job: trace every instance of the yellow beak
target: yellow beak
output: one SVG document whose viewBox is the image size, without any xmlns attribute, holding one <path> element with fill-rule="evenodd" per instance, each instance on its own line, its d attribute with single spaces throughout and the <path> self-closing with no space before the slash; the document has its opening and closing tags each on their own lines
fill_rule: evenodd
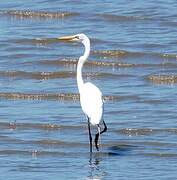
<svg viewBox="0 0 177 180">
<path fill-rule="evenodd" d="M 56 39 L 63 41 L 73 41 L 77 40 L 75 35 L 71 35 L 73 36 L 67 36 L 59 37 Z"/>
</svg>

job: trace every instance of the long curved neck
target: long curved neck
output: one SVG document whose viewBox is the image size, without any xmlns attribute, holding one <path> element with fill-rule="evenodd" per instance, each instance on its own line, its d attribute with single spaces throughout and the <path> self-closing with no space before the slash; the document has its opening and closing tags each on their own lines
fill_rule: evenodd
<svg viewBox="0 0 177 180">
<path fill-rule="evenodd" d="M 82 87 L 84 83 L 82 75 L 82 69 L 83 65 L 89 56 L 90 52 L 90 41 L 87 37 L 82 43 L 83 43 L 85 47 L 85 51 L 83 56 L 80 57 L 77 65 L 77 83 L 79 91 L 80 92 Z"/>
</svg>

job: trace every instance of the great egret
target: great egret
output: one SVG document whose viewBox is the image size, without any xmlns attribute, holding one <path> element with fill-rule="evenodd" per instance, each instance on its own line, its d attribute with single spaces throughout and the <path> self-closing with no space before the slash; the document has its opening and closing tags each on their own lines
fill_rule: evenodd
<svg viewBox="0 0 177 180">
<path fill-rule="evenodd" d="M 66 36 L 58 38 L 59 40 L 68 41 L 73 41 L 80 42 L 85 46 L 85 50 L 84 55 L 80 57 L 77 66 L 77 82 L 78 88 L 80 95 L 80 102 L 82 109 L 86 116 L 88 121 L 89 138 L 90 144 L 90 152 L 92 152 L 92 140 L 91 129 L 90 125 L 97 126 L 98 132 L 95 136 L 95 146 L 98 152 L 99 150 L 99 146 L 98 141 L 100 134 L 101 134 L 107 131 L 107 127 L 106 124 L 103 119 L 103 105 L 102 92 L 93 84 L 89 82 L 84 83 L 82 76 L 82 69 L 83 65 L 89 56 L 90 52 L 90 41 L 88 37 L 84 34 L 75 34 L 77 35 L 70 36 Z M 100 124 L 104 124 L 104 128 L 101 132 Z"/>
</svg>

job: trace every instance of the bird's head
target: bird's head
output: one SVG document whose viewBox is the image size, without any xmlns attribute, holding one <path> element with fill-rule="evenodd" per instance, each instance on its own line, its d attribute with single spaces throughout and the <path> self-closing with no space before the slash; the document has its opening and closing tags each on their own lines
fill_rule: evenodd
<svg viewBox="0 0 177 180">
<path fill-rule="evenodd" d="M 88 37 L 84 34 L 77 34 L 75 35 L 67 36 L 59 37 L 58 39 L 62 41 L 66 41 L 79 42 L 83 43 L 85 43 L 83 42 L 88 40 Z"/>
<path fill-rule="evenodd" d="M 65 41 L 77 42 L 81 42 L 85 47 L 85 51 L 84 55 L 80 57 L 81 59 L 84 58 L 84 60 L 87 59 L 90 53 L 90 41 L 88 37 L 84 34 L 75 34 L 77 35 L 67 36 L 59 37 L 58 40 Z"/>
</svg>

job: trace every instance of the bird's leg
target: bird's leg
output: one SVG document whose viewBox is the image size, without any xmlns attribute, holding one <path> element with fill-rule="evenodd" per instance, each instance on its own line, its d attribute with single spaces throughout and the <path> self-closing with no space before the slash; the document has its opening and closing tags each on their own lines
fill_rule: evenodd
<svg viewBox="0 0 177 180">
<path fill-rule="evenodd" d="M 98 152 L 99 150 L 99 146 L 98 141 L 100 134 L 101 134 L 107 131 L 107 127 L 105 122 L 104 121 L 103 119 L 104 128 L 100 133 L 100 129 L 99 125 L 97 125 L 98 127 L 98 132 L 95 136 L 95 146 Z"/>
<path fill-rule="evenodd" d="M 107 131 L 107 127 L 105 122 L 104 121 L 103 119 L 104 129 L 99 133 L 101 134 Z"/>
<path fill-rule="evenodd" d="M 107 127 L 105 122 L 103 118 L 103 122 L 104 128 L 100 133 L 101 134 L 107 131 Z M 103 113 L 104 111 L 104 103 L 103 104 Z M 104 102 L 104 100 L 102 101 Z"/>
<path fill-rule="evenodd" d="M 99 147 L 98 140 L 101 133 L 100 130 L 99 124 L 97 125 L 98 131 L 98 132 L 95 136 L 95 146 L 97 150 L 98 151 L 99 151 Z"/>
<path fill-rule="evenodd" d="M 88 122 L 88 126 L 89 134 L 90 148 L 90 153 L 92 153 L 92 140 L 91 131 L 89 118 L 87 116 Z"/>
</svg>

